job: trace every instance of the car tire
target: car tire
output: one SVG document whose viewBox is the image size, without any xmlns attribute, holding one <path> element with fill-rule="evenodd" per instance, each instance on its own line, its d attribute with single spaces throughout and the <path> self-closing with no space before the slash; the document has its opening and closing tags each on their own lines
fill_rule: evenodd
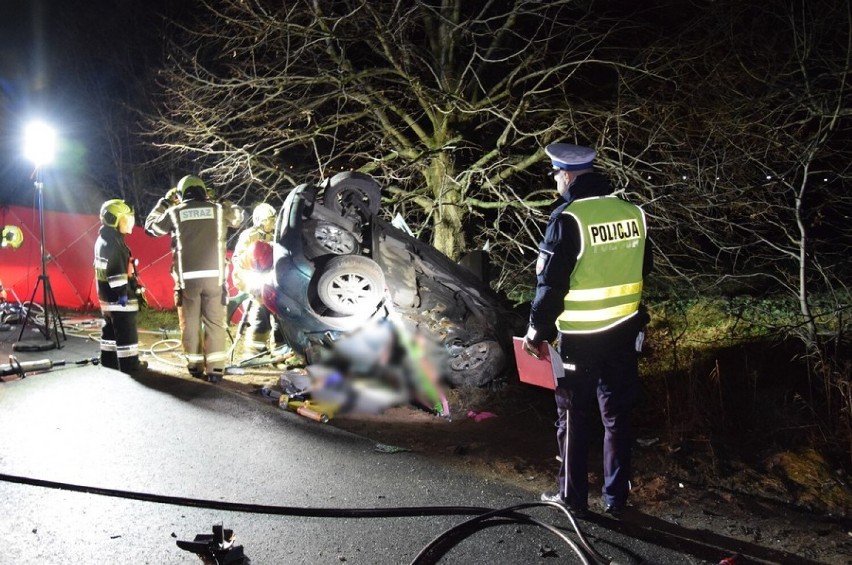
<svg viewBox="0 0 852 565">
<path fill-rule="evenodd" d="M 486 340 L 467 347 L 449 359 L 447 380 L 452 387 L 483 387 L 492 381 L 500 374 L 504 367 L 506 358 L 503 349 L 497 341 Z"/>
<path fill-rule="evenodd" d="M 308 257 L 314 257 L 331 254 L 338 255 L 345 255 L 356 254 L 359 250 L 360 244 L 353 233 L 334 223 L 323 221 L 318 221 L 305 226 L 305 252 Z"/>
<path fill-rule="evenodd" d="M 317 281 L 317 295 L 321 303 L 335 315 L 342 316 L 370 315 L 383 297 L 385 280 L 381 267 L 371 259 L 357 255 L 340 255 L 330 259 L 321 272 Z"/>
<path fill-rule="evenodd" d="M 337 174 L 331 178 L 325 192 L 323 201 L 325 206 L 343 214 L 347 205 L 360 205 L 374 214 L 378 213 L 381 201 L 381 189 L 374 179 L 367 174 L 352 171 Z"/>
</svg>

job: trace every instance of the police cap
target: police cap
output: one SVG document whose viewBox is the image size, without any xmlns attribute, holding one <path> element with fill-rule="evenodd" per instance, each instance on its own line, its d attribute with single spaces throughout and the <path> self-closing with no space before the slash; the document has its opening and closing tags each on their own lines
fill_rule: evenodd
<svg viewBox="0 0 852 565">
<path fill-rule="evenodd" d="M 565 143 L 553 143 L 548 145 L 545 149 L 546 154 L 550 157 L 554 169 L 558 169 L 570 171 L 582 170 L 591 168 L 593 161 L 596 156 L 596 152 L 591 148 Z"/>
</svg>

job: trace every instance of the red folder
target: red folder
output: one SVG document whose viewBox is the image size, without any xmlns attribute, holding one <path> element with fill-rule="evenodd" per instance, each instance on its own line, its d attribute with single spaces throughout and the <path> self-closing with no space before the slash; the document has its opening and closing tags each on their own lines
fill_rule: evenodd
<svg viewBox="0 0 852 565">
<path fill-rule="evenodd" d="M 547 345 L 547 353 L 540 358 L 535 358 L 523 350 L 523 337 L 513 337 L 513 344 L 518 374 L 521 382 L 553 390 L 556 388 L 557 379 L 564 375 L 564 370 L 560 356 L 555 351 L 551 345 Z"/>
</svg>

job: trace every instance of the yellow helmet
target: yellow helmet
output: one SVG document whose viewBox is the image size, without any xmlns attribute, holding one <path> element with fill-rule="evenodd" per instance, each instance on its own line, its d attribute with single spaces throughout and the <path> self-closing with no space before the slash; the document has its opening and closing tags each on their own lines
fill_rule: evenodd
<svg viewBox="0 0 852 565">
<path fill-rule="evenodd" d="M 208 198 L 214 198 L 212 192 L 199 177 L 192 175 L 186 175 L 178 182 L 176 187 L 178 196 L 181 199 L 187 199 L 186 193 L 194 187 L 199 187 Z"/>
<path fill-rule="evenodd" d="M 2 230 L 2 239 L 0 239 L 0 246 L 5 247 L 9 247 L 13 249 L 17 249 L 22 245 L 24 238 L 21 228 L 15 225 L 5 225 Z"/>
<path fill-rule="evenodd" d="M 112 199 L 103 203 L 100 212 L 100 219 L 102 224 L 109 227 L 116 228 L 122 216 L 134 216 L 133 208 L 120 199 Z"/>
</svg>

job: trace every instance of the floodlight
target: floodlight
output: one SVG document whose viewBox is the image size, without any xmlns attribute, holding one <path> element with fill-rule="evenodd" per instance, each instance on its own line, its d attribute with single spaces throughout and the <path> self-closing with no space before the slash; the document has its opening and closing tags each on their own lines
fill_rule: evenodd
<svg viewBox="0 0 852 565">
<path fill-rule="evenodd" d="M 56 134 L 53 128 L 44 122 L 40 121 L 35 121 L 30 123 L 26 127 L 25 132 L 24 155 L 30 161 L 38 168 L 51 163 L 54 157 L 56 149 Z"/>
<path fill-rule="evenodd" d="M 34 186 L 38 192 L 38 204 L 40 231 L 41 263 L 41 272 L 33 290 L 19 336 L 19 342 L 12 347 L 17 351 L 41 351 L 53 348 L 61 348 L 60 339 L 60 329 L 63 338 L 67 339 L 50 282 L 47 270 L 48 257 L 45 242 L 45 229 L 43 195 L 42 168 L 53 160 L 57 143 L 55 131 L 43 121 L 33 121 L 26 126 L 24 140 L 24 156 L 35 165 L 34 178 Z M 50 340 L 53 333 L 53 341 L 43 345 L 32 345 L 21 341 L 28 323 L 32 319 L 36 323 L 44 337 Z M 44 321 L 41 325 L 32 315 L 35 299 L 41 285 L 43 296 Z"/>
</svg>

